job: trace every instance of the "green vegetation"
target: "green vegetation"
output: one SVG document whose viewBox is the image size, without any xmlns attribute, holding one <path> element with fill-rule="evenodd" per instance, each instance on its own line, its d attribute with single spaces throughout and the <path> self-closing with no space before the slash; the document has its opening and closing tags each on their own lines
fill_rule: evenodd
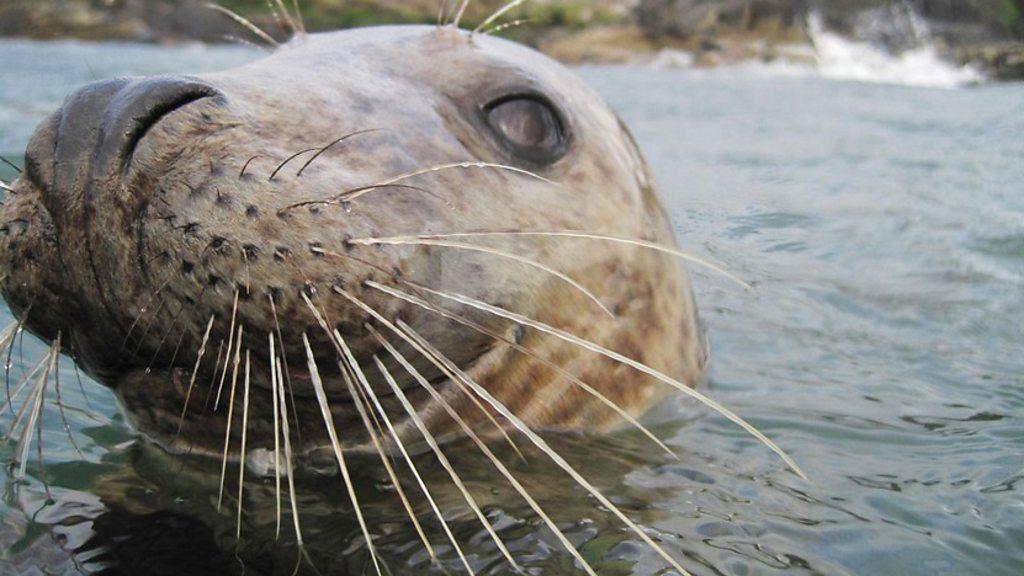
<svg viewBox="0 0 1024 576">
<path fill-rule="evenodd" d="M 392 0 L 301 0 L 299 4 L 304 20 L 310 30 L 319 31 L 360 26 L 387 24 L 435 23 L 441 0 L 414 0 L 403 2 Z M 596 24 L 611 24 L 621 22 L 625 17 L 611 8 L 617 2 L 596 2 L 592 0 L 566 0 L 561 2 L 525 3 L 509 12 L 507 20 L 527 19 L 532 27 L 579 29 Z M 270 8 L 264 0 L 222 0 L 222 5 L 249 18 L 264 20 L 271 18 Z M 463 20 L 465 26 L 474 27 L 505 4 L 504 0 L 472 0 Z"/>
</svg>

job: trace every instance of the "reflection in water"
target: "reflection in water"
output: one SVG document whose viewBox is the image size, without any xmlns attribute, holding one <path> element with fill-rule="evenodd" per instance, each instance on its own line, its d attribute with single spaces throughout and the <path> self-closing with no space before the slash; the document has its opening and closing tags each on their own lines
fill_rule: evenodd
<svg viewBox="0 0 1024 576">
<path fill-rule="evenodd" d="M 867 85 L 737 71 L 658 71 L 627 68 L 595 68 L 582 71 L 625 117 L 646 152 L 683 245 L 727 264 L 757 288 L 753 296 L 715 278 L 697 277 L 698 298 L 715 354 L 707 392 L 762 429 L 797 459 L 813 480 L 803 483 L 740 429 L 683 401 L 668 402 L 644 422 L 682 456 L 672 461 L 638 434 L 548 438 L 562 454 L 696 575 L 861 574 L 1019 576 L 1024 570 L 1024 375 L 1020 346 L 1024 338 L 1024 197 L 1019 192 L 1024 176 L 1024 87 L 1010 85 L 946 91 Z M 69 421 L 85 459 L 71 449 L 56 410 L 45 413 L 46 476 L 57 502 L 46 504 L 41 469 L 33 463 L 25 484 L 3 477 L 0 573 L 71 573 L 108 568 L 108 574 L 186 574 L 291 573 L 298 555 L 286 504 L 281 540 L 276 543 L 273 482 L 249 477 L 241 546 L 235 559 L 235 501 L 216 511 L 216 467 L 160 455 L 132 435 L 107 391 L 86 381 L 87 400 L 74 384 L 65 387 Z M 254 56 L 245 50 L 28 43 L 0 42 L 0 154 L 17 159 L 37 121 L 71 89 L 95 76 L 190 71 L 227 66 Z M 664 563 L 537 453 L 529 452 L 525 464 L 505 454 L 505 460 L 603 575 L 664 574 Z M 461 445 L 448 451 L 519 561 L 534 575 L 580 574 L 540 522 L 483 461 Z M 299 494 L 303 530 L 313 562 L 324 572 L 361 575 L 367 567 L 365 546 L 338 478 L 302 478 Z M 443 574 L 428 559 L 375 461 L 360 467 L 360 494 L 384 558 L 395 574 Z M 442 469 L 422 459 L 460 542 L 480 575 L 511 572 L 470 512 L 454 497 Z M 424 509 L 419 516 L 450 574 L 460 565 L 439 526 Z M 15 375 L 46 353 L 38 342 L 27 338 L 13 358 Z M 9 463 L 14 445 L 3 443 L 0 458 Z M 65 362 L 61 379 L 74 383 L 74 370 Z M 0 179 L 12 179 L 13 171 L 0 166 Z"/>
</svg>

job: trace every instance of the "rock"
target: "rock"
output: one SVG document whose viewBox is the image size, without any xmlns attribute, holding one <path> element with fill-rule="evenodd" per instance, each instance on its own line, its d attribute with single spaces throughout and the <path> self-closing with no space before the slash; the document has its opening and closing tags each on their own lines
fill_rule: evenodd
<svg viewBox="0 0 1024 576">
<path fill-rule="evenodd" d="M 637 60 L 639 55 L 654 53 L 662 47 L 655 43 L 638 26 L 596 26 L 572 33 L 563 31 L 550 34 L 538 41 L 538 49 L 563 62 L 574 64 L 593 63 L 629 63 Z"/>
<path fill-rule="evenodd" d="M 957 61 L 965 65 L 972 65 L 980 68 L 991 78 L 1003 81 L 1024 81 L 1024 42 L 1007 42 L 999 44 L 987 44 L 961 47 L 955 53 Z"/>
<path fill-rule="evenodd" d="M 819 15 L 827 29 L 857 41 L 869 43 L 895 54 L 929 45 L 934 46 L 947 57 L 963 64 L 973 64 L 999 80 L 1024 79 L 1021 62 L 1024 51 L 1024 0 L 641 0 L 635 11 L 637 22 L 654 44 L 665 44 L 669 38 L 680 42 L 695 55 L 696 66 L 730 63 L 742 58 L 769 60 L 777 54 L 784 54 L 795 44 L 811 44 L 805 24 L 812 13 Z"/>
</svg>

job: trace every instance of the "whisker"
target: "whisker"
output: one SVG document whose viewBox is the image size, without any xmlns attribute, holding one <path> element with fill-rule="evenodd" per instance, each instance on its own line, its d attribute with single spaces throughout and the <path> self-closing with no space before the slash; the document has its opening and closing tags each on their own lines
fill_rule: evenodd
<svg viewBox="0 0 1024 576">
<path fill-rule="evenodd" d="M 339 367 L 344 381 L 359 415 L 368 433 L 369 438 L 377 451 L 395 489 L 420 538 L 433 561 L 437 559 L 433 548 L 428 541 L 397 477 L 380 443 L 363 402 L 362 394 L 358 392 L 354 384 L 355 379 L 365 380 L 365 375 L 350 351 L 345 341 L 337 330 L 332 334 L 328 322 L 314 306 L 307 296 L 303 293 L 303 298 L 324 331 L 336 349 L 339 359 Z M 303 335 L 310 361 L 315 364 L 309 344 Z"/>
<path fill-rule="evenodd" d="M 360 417 L 394 487 L 421 541 L 424 545 L 432 561 L 436 561 L 437 557 L 422 528 L 394 470 L 378 438 L 365 407 L 362 392 L 355 387 L 354 380 L 359 379 L 365 379 L 362 369 L 355 360 L 343 339 L 336 341 L 345 349 L 338 366 L 342 369 L 343 379 L 353 400 Z M 329 332 L 328 337 L 334 338 Z"/>
<path fill-rule="evenodd" d="M 3 156 L 0 156 L 0 162 L 7 165 L 16 171 L 17 173 L 22 174 L 23 172 L 22 168 L 21 168 L 8 159 Z"/>
<path fill-rule="evenodd" d="M 82 395 L 87 407 L 90 411 L 94 409 L 86 392 L 84 384 L 77 362 L 72 358 L 72 365 L 76 378 L 79 390 Z M 91 414 L 87 412 L 90 418 L 100 423 L 100 420 Z"/>
<path fill-rule="evenodd" d="M 296 177 L 301 177 L 304 171 L 316 160 L 333 147 L 344 142 L 353 137 L 365 134 L 383 131 L 380 129 L 367 129 L 350 133 L 335 140 L 321 148 L 308 160 L 307 160 L 296 174 Z"/>
<path fill-rule="evenodd" d="M 521 570 L 498 535 L 494 528 L 483 514 L 472 495 L 463 483 L 458 473 L 441 450 L 433 436 L 413 406 L 402 392 L 400 386 L 392 385 L 391 387 L 396 397 L 406 411 L 436 456 L 441 465 L 447 472 L 482 525 L 510 565 L 516 570 Z M 334 290 L 368 313 L 404 339 L 418 347 L 412 339 L 405 335 L 386 319 L 366 303 L 338 287 Z M 400 354 L 393 358 L 403 367 L 410 363 Z M 431 356 L 421 352 L 429 361 Z"/>
<path fill-rule="evenodd" d="M 247 170 L 253 161 L 262 157 L 261 155 L 257 154 L 249 158 L 244 164 L 242 168 L 239 173 L 239 179 L 243 178 Z"/>
<path fill-rule="evenodd" d="M 277 174 L 289 163 L 293 160 L 302 155 L 310 152 L 314 152 L 318 150 L 318 148 L 310 148 L 299 151 L 290 156 L 278 165 L 276 169 L 273 171 L 267 181 L 273 181 Z"/>
<path fill-rule="evenodd" d="M 437 27 L 440 28 L 442 27 L 447 19 L 448 7 L 450 0 L 441 0 L 438 12 L 437 19 Z"/>
<path fill-rule="evenodd" d="M 520 458 L 525 459 L 518 447 L 515 443 L 486 407 L 467 389 L 460 384 L 451 373 L 445 371 L 445 375 L 454 381 L 458 385 L 460 389 L 488 419 L 492 423 L 496 429 L 510 445 Z M 305 295 L 303 293 L 303 297 L 313 314 L 315 318 L 325 330 L 329 331 L 327 324 L 320 314 Z M 334 291 L 338 292 L 340 288 L 334 287 Z M 438 366 L 438 368 L 444 371 L 444 366 Z"/>
<path fill-rule="evenodd" d="M 80 458 L 84 460 L 86 458 L 75 440 L 66 416 L 61 390 L 59 363 L 59 355 L 54 372 L 54 379 L 55 401 L 58 408 L 58 412 L 67 436 L 73 448 Z"/>
<path fill-rule="evenodd" d="M 1 179 L 0 180 L 0 189 L 12 194 L 17 194 L 15 190 Z"/>
<path fill-rule="evenodd" d="M 155 297 L 159 295 L 160 301 L 152 316 L 147 323 L 139 339 L 137 344 L 131 354 L 133 357 L 138 356 L 145 342 L 156 322 L 157 318 L 167 305 L 167 301 L 164 297 L 162 290 L 153 296 Z"/>
<path fill-rule="evenodd" d="M 396 183 L 418 176 L 456 169 L 492 169 L 509 172 L 530 177 L 548 184 L 561 187 L 562 185 L 558 183 L 529 170 L 507 165 L 476 161 L 465 161 L 438 165 L 407 173 L 368 187 L 346 196 L 345 200 L 351 201 L 377 188 Z"/>
<path fill-rule="evenodd" d="M 13 403 L 20 395 L 22 391 L 27 387 L 31 380 L 49 361 L 49 356 L 47 355 L 25 376 L 10 395 L 7 403 L 0 410 L 0 416 L 4 415 L 9 408 L 14 413 Z M 15 424 L 19 421 L 24 410 L 27 404 L 22 404 L 21 407 L 15 416 Z M 28 404 L 34 398 L 35 388 L 26 400 Z M 13 434 L 14 424 L 4 436 L 10 437 Z"/>
<path fill-rule="evenodd" d="M 660 448 L 674 458 L 679 459 L 678 455 L 635 418 L 613 401 L 599 391 L 577 377 L 557 364 L 541 356 L 534 351 L 519 344 L 513 340 L 455 313 L 432 304 L 418 297 L 395 290 L 389 288 L 372 281 L 367 281 L 368 285 L 387 294 L 418 306 L 436 314 L 461 324 L 506 344 L 519 352 L 532 358 L 559 373 L 559 374 L 596 398 L 645 435 Z"/>
<path fill-rule="evenodd" d="M 225 484 L 226 472 L 230 442 L 234 408 L 237 379 L 241 356 L 242 337 L 244 332 L 244 325 L 239 325 L 237 342 L 235 346 L 230 392 L 229 395 L 227 416 L 225 438 L 220 479 L 220 484 L 217 503 L 217 510 L 220 511 L 222 503 Z M 225 371 L 227 368 L 227 363 L 225 363 Z"/>
<path fill-rule="evenodd" d="M 240 460 L 238 486 L 237 522 L 236 529 L 236 548 L 240 543 L 243 508 L 243 497 L 245 466 L 249 404 L 250 380 L 250 352 L 247 348 L 246 352 L 243 400 L 243 410 L 241 443 L 239 451 Z"/>
<path fill-rule="evenodd" d="M 395 396 L 399 401 L 438 459 L 447 472 L 467 503 L 506 559 L 516 572 L 522 570 L 511 555 L 487 518 L 481 510 L 475 499 L 471 494 L 427 427 L 400 387 L 389 379 L 389 384 Z M 389 352 L 395 351 L 392 355 L 404 368 L 411 365 L 399 352 L 392 347 Z"/>
<path fill-rule="evenodd" d="M 586 239 L 618 243 L 652 250 L 676 257 L 716 272 L 749 290 L 754 290 L 750 285 L 720 265 L 705 259 L 672 247 L 634 238 L 589 233 L 570 230 L 558 231 L 512 231 L 466 232 L 439 234 L 430 234 L 381 238 L 368 238 L 346 239 L 347 244 L 370 245 L 382 243 L 388 244 L 416 240 L 425 240 L 459 238 L 514 237 L 541 237 Z"/>
<path fill-rule="evenodd" d="M 292 0 L 293 8 L 295 12 L 295 22 L 298 26 L 298 32 L 303 35 L 307 34 L 306 33 L 306 29 L 299 5 L 298 0 Z"/>
<path fill-rule="evenodd" d="M 229 9 L 219 5 L 211 3 L 208 3 L 204 6 L 221 13 L 227 16 L 273 47 L 279 47 L 280 45 L 275 39 L 247 19 Z"/>
<path fill-rule="evenodd" d="M 205 400 L 204 401 L 203 411 L 206 412 L 208 410 L 210 401 L 212 399 L 213 393 L 217 379 L 217 375 L 220 371 L 221 360 L 227 361 L 227 357 L 224 352 L 224 340 L 220 338 L 218 345 L 218 350 L 215 364 L 211 379 Z M 230 352 L 226 353 L 229 357 Z"/>
<path fill-rule="evenodd" d="M 299 32 L 299 27 L 293 19 L 291 14 L 286 8 L 281 0 L 274 0 L 277 6 L 283 15 L 285 22 L 290 30 L 292 34 Z"/>
<path fill-rule="evenodd" d="M 370 534 L 361 510 L 338 437 L 332 414 L 330 410 L 315 358 L 305 332 L 302 337 L 307 355 L 307 363 L 317 399 L 320 406 L 325 425 L 350 498 L 353 504 L 354 510 L 367 544 L 367 547 L 378 576 L 383 576 Z"/>
<path fill-rule="evenodd" d="M 353 189 L 348 192 L 360 192 L 369 190 L 384 189 L 391 189 L 415 191 L 429 196 L 443 203 L 449 208 L 453 207 L 452 202 L 448 199 L 428 189 L 419 186 L 396 183 L 392 184 L 367 186 Z M 290 210 L 301 207 L 309 206 L 337 204 L 344 207 L 349 205 L 349 201 L 343 200 L 326 202 L 320 201 L 311 201 L 303 202 L 288 206 L 278 212 L 285 213 Z"/>
<path fill-rule="evenodd" d="M 738 425 L 778 455 L 794 473 L 807 481 L 807 477 L 791 457 L 765 435 L 727 408 L 712 399 L 655 369 L 604 347 L 544 323 L 487 303 L 460 294 L 443 292 L 409 281 L 403 281 L 436 296 L 533 328 L 628 366 L 673 387 L 708 407 Z"/>
<path fill-rule="evenodd" d="M 503 6 L 486 19 L 478 26 L 473 30 L 472 34 L 475 35 L 488 26 L 493 23 L 502 16 L 511 10 L 527 1 L 528 0 L 512 0 Z"/>
<path fill-rule="evenodd" d="M 442 395 L 410 364 L 402 365 L 413 377 L 466 433 L 481 451 L 541 518 L 553 532 L 563 546 L 583 567 L 590 576 L 597 576 L 593 569 L 548 515 L 502 462 L 476 434 Z M 368 327 L 382 345 L 396 358 L 397 350 L 372 327 Z"/>
<path fill-rule="evenodd" d="M 197 353 L 197 358 L 191 375 L 184 402 L 175 437 L 176 440 L 180 435 L 189 405 L 199 368 L 203 359 L 216 315 L 212 313 L 207 326 L 200 346 Z"/>
<path fill-rule="evenodd" d="M 146 374 L 150 373 L 167 339 L 171 334 L 173 332 L 186 308 L 186 304 L 182 303 L 178 311 L 174 316 L 171 324 L 169 328 L 165 330 L 159 341 L 157 346 L 146 368 Z"/>
<path fill-rule="evenodd" d="M 480 34 L 485 35 L 490 35 L 497 34 L 506 30 L 513 28 L 532 22 L 534 20 L 530 18 L 525 18 L 523 19 L 519 19 L 492 27 L 481 31 Z"/>
<path fill-rule="evenodd" d="M 171 279 L 169 277 L 157 288 L 149 298 L 146 304 L 141 307 L 133 322 L 130 326 L 123 339 L 120 351 L 123 352 L 127 346 L 128 342 L 142 318 L 154 301 L 170 283 Z"/>
<path fill-rule="evenodd" d="M 43 410 L 45 393 L 49 376 L 59 355 L 60 336 L 59 334 L 46 359 L 46 366 L 41 375 L 36 386 L 37 390 L 19 446 L 20 452 L 18 477 L 23 479 L 25 477 L 28 458 L 32 438 Z"/>
<path fill-rule="evenodd" d="M 554 450 L 536 433 L 483 387 L 473 382 L 471 387 L 493 407 L 501 413 L 508 419 L 540 449 L 544 452 L 575 481 L 596 499 L 606 508 L 611 511 L 653 550 L 674 568 L 684 575 L 691 576 L 680 564 L 659 545 L 645 533 L 643 529 L 633 521 L 608 499 L 595 487 L 581 475 L 560 455 Z M 410 337 L 428 349 L 433 349 L 432 345 L 424 339 L 405 323 L 399 320 L 397 325 Z M 452 369 L 458 371 L 459 369 L 448 361 L 442 358 L 442 362 L 449 364 Z"/>
<path fill-rule="evenodd" d="M 407 173 L 370 185 L 345 191 L 334 196 L 319 200 L 302 202 L 284 207 L 278 212 L 285 212 L 298 207 L 313 205 L 332 205 L 352 201 L 371 191 L 389 187 L 393 185 L 418 176 L 450 170 L 459 169 L 492 169 L 505 171 L 530 177 L 552 185 L 561 187 L 562 185 L 533 172 L 524 169 L 506 165 L 475 161 L 464 161 L 453 163 L 443 164 Z"/>
<path fill-rule="evenodd" d="M 410 245 L 435 246 L 482 253 L 518 262 L 549 274 L 568 284 L 590 300 L 611 318 L 615 318 L 614 313 L 605 306 L 591 291 L 569 276 L 544 264 L 517 254 L 484 246 L 441 240 L 413 238 L 392 238 L 388 239 L 377 239 L 371 243 L 379 245 Z"/>
<path fill-rule="evenodd" d="M 294 482 L 294 470 L 292 456 L 289 425 L 287 411 L 287 405 L 281 368 L 281 362 L 275 358 L 278 389 L 277 388 L 278 400 L 280 405 L 281 429 L 283 439 L 290 503 L 298 548 L 303 551 L 304 547 L 301 531 L 297 499 Z"/>
<path fill-rule="evenodd" d="M 462 0 L 458 10 L 451 24 L 454 28 L 458 29 L 462 19 L 469 4 L 471 0 Z"/>
<path fill-rule="evenodd" d="M 284 378 L 283 384 L 286 385 L 292 404 L 293 417 L 296 423 L 296 430 L 297 436 L 301 443 L 302 435 L 294 396 L 294 392 L 290 378 L 290 374 L 285 356 L 284 343 L 282 332 L 274 299 L 273 294 L 267 294 L 269 299 L 276 332 L 277 340 L 280 344 L 280 352 L 282 359 Z"/>
<path fill-rule="evenodd" d="M 229 337 L 227 347 L 227 358 L 230 358 L 235 332 L 235 326 L 239 297 L 239 290 L 235 290 L 230 326 L 229 331 Z M 228 364 L 226 359 L 223 369 L 218 388 L 214 405 L 214 411 L 218 410 L 228 369 Z"/>
<path fill-rule="evenodd" d="M 471 567 L 442 513 L 427 487 L 400 437 L 386 413 L 377 395 L 365 380 L 359 379 L 360 384 L 375 406 L 376 410 L 384 421 L 389 433 L 399 450 L 429 503 L 435 516 L 439 521 L 448 539 L 453 546 L 459 558 L 469 574 L 473 576 L 474 572 Z M 391 374 L 377 356 L 373 358 L 378 369 L 388 382 L 395 386 L 397 386 Z"/>
<path fill-rule="evenodd" d="M 0 356 L 7 354 L 12 346 L 18 331 L 20 323 L 15 320 L 0 332 Z M 7 404 L 10 409 L 13 410 L 10 383 L 8 377 L 6 384 Z"/>
<path fill-rule="evenodd" d="M 280 539 L 281 521 L 281 485 L 280 462 L 280 441 L 279 404 L 277 392 L 276 344 L 274 335 L 272 331 L 268 336 L 270 356 L 270 362 L 274 439 L 275 496 L 276 510 L 275 541 Z"/>
</svg>

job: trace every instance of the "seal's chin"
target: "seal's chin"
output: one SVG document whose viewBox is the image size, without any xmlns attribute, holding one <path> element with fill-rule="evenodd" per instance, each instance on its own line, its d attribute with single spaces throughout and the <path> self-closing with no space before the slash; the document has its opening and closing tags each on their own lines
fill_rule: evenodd
<svg viewBox="0 0 1024 576">
<path fill-rule="evenodd" d="M 249 451 L 275 451 L 275 435 L 279 442 L 285 425 L 292 430 L 291 447 L 295 458 L 320 469 L 331 468 L 332 442 L 326 426 L 327 412 L 337 434 L 342 437 L 347 451 L 373 450 L 359 408 L 372 412 L 372 404 L 388 407 L 393 425 L 400 429 L 408 420 L 396 415 L 403 410 L 393 391 L 374 370 L 359 368 L 361 383 L 337 373 L 317 373 L 323 395 L 317 394 L 310 384 L 313 377 L 306 366 L 290 363 L 279 370 L 282 380 L 268 379 L 269 370 L 257 370 L 252 363 L 257 360 L 251 356 L 238 361 L 218 362 L 217 369 L 194 371 L 181 367 L 165 369 L 133 368 L 107 382 L 118 397 L 132 427 L 147 439 L 171 453 L 206 456 L 218 459 L 237 460 L 243 435 Z M 405 383 L 398 385 L 404 398 L 423 415 L 431 410 L 431 397 L 416 384 Z M 430 385 L 446 397 L 452 388 L 442 374 L 431 379 Z M 357 389 L 358 399 L 349 394 Z M 369 395 L 361 384 L 369 385 Z"/>
</svg>

